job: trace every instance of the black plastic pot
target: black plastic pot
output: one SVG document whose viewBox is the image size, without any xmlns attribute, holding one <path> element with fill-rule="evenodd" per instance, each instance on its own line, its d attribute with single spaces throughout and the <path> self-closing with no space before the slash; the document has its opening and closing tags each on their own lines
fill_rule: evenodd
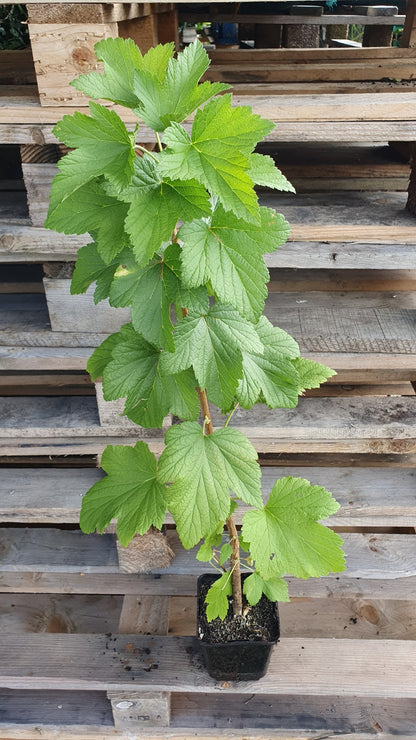
<svg viewBox="0 0 416 740">
<path fill-rule="evenodd" d="M 249 641 L 237 640 L 221 643 L 208 643 L 204 634 L 201 638 L 200 621 L 200 616 L 205 607 L 201 593 L 201 587 L 211 584 L 219 577 L 212 573 L 199 576 L 197 585 L 198 606 L 197 637 L 208 673 L 212 677 L 217 680 L 239 680 L 243 681 L 256 680 L 265 675 L 273 646 L 278 642 L 280 635 L 280 628 L 278 608 L 277 602 L 272 604 L 274 620 L 273 639 L 269 641 L 263 640 Z M 243 579 L 250 574 L 243 574 Z"/>
</svg>

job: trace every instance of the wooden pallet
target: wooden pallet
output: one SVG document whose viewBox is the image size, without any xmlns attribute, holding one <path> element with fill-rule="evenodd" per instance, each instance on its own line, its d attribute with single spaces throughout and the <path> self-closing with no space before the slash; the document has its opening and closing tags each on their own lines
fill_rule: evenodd
<svg viewBox="0 0 416 740">
<path fill-rule="evenodd" d="M 263 468 L 263 487 L 266 492 L 279 475 L 301 475 L 332 488 L 343 507 L 329 522 L 342 531 L 352 525 L 366 528 L 366 533 L 344 532 L 348 571 L 337 576 L 301 581 L 289 580 L 292 602 L 281 607 L 282 639 L 274 651 L 269 674 L 258 683 L 216 683 L 206 676 L 193 638 L 186 637 L 194 632 L 194 600 L 196 576 L 203 566 L 180 547 L 174 530 L 168 530 L 168 540 L 176 556 L 168 571 L 160 570 L 151 575 L 121 573 L 112 536 L 80 536 L 77 530 L 60 529 L 61 525 L 77 521 L 81 493 L 101 475 L 96 469 L 5 469 L 0 483 L 0 507 L 2 522 L 20 522 L 28 527 L 1 529 L 0 540 L 4 554 L 0 568 L 2 643 L 0 667 L 0 738 L 31 738 L 36 731 L 62 740 L 71 737 L 148 737 L 295 738 L 344 737 L 350 733 L 358 740 L 377 730 L 382 740 L 390 734 L 407 736 L 416 721 L 412 675 L 416 570 L 414 535 L 407 533 L 415 518 L 414 467 L 391 470 L 353 467 L 334 468 Z M 55 634 L 27 634 L 28 625 L 35 625 Z M 137 636 L 136 629 L 153 634 L 170 630 L 168 637 Z M 402 527 L 394 533 L 379 533 L 384 525 Z M 17 612 L 10 635 L 10 613 Z M 20 649 L 16 655 L 13 637 L 18 639 Z M 393 505 L 388 490 L 397 491 Z M 57 554 L 51 564 L 51 549 Z"/>
</svg>

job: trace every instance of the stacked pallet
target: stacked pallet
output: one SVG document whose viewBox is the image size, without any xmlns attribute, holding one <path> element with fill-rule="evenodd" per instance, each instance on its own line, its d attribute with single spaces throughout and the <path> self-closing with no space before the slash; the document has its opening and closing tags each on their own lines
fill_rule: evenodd
<svg viewBox="0 0 416 740">
<path fill-rule="evenodd" d="M 77 525 L 82 494 L 102 475 L 96 463 L 107 443 L 131 444 L 142 434 L 156 453 L 163 448 L 163 432 L 136 429 L 120 416 L 120 408 L 105 403 L 85 372 L 86 360 L 95 346 L 128 318 L 124 310 L 101 304 L 95 308 L 91 295 L 69 297 L 71 265 L 84 238 L 62 236 L 42 228 L 49 188 L 61 152 L 51 133 L 52 125 L 72 106 L 42 107 L 32 91 L 23 99 L 10 97 L 1 109 L 0 139 L 20 157 L 21 177 L 5 182 L 0 217 L 0 462 L 1 561 L 0 566 L 0 738 L 31 740 L 39 735 L 64 740 L 76 737 L 245 738 L 380 738 L 412 736 L 416 722 L 414 671 L 415 656 L 416 544 L 415 536 L 416 398 L 416 294 L 415 221 L 405 209 L 409 162 L 396 156 L 387 141 L 416 140 L 416 93 L 402 92 L 380 96 L 364 93 L 336 95 L 293 97 L 245 94 L 240 98 L 279 124 L 265 146 L 298 189 L 299 195 L 260 193 L 261 202 L 284 213 L 293 227 L 289 243 L 267 258 L 271 276 L 265 314 L 297 338 L 304 355 L 331 366 L 339 373 L 319 391 L 307 393 L 295 410 L 236 412 L 232 423 L 249 435 L 260 455 L 265 495 L 280 475 L 299 475 L 329 488 L 342 505 L 328 523 L 344 537 L 348 563 L 346 573 L 306 582 L 289 579 L 291 602 L 281 607 L 282 634 L 266 678 L 250 683 L 218 683 L 207 677 L 194 641 L 196 577 L 204 566 L 181 547 L 171 520 L 166 518 L 165 537 L 150 532 L 148 550 L 137 540 L 127 551 L 119 547 L 113 533 L 83 536 Z M 148 559 L 156 540 L 159 562 Z M 150 141 L 150 132 L 143 127 L 142 141 Z M 358 143 L 350 143 L 353 126 Z"/>
</svg>

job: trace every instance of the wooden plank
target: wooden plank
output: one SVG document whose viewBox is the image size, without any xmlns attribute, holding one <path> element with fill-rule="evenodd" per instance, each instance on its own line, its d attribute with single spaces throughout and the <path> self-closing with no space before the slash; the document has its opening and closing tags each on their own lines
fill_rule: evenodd
<svg viewBox="0 0 416 740">
<path fill-rule="evenodd" d="M 29 4 L 28 9 L 28 17 L 29 23 L 48 24 L 52 24 L 56 23 L 63 24 L 84 23 L 82 24 L 99 23 L 108 23 L 117 22 L 143 16 L 149 14 L 150 10 L 148 3 L 120 3 L 108 4 L 97 2 L 73 3 L 59 2 L 57 3 L 43 3 Z"/>
<path fill-rule="evenodd" d="M 0 224 L 0 254 L 2 262 L 40 262 L 53 259 L 59 261 L 76 259 L 78 249 L 86 243 L 86 236 L 65 235 L 45 229 L 22 224 L 8 224 Z"/>
<path fill-rule="evenodd" d="M 7 438 L 21 439 L 34 436 L 43 437 L 48 437 L 52 436 L 65 438 L 73 436 L 79 439 L 86 437 L 108 437 L 112 435 L 129 438 L 133 435 L 140 437 L 151 437 L 160 439 L 164 433 L 160 430 L 145 429 L 136 425 L 134 430 L 117 423 L 100 426 L 96 401 L 95 397 L 82 396 L 76 396 L 33 397 L 29 396 L 4 396 L 0 398 L 0 439 L 7 444 Z"/>
<path fill-rule="evenodd" d="M 298 97 L 280 95 L 275 102 L 273 95 L 255 95 L 255 84 L 252 95 L 244 95 L 242 101 L 237 93 L 233 101 L 235 105 L 251 105 L 254 112 L 268 118 L 277 124 L 286 123 L 349 122 L 353 121 L 370 122 L 386 122 L 402 121 L 414 122 L 416 115 L 416 93 L 412 92 L 391 93 L 388 97 L 369 94 L 345 94 L 341 96 L 330 94 L 317 96 L 312 94 Z M 0 123 L 11 124 L 53 124 L 65 114 L 72 114 L 77 108 L 73 106 L 59 106 L 48 109 L 40 106 L 36 97 L 19 99 L 18 95 L 13 101 L 5 97 L 0 104 Z M 125 123 L 134 124 L 137 119 L 132 112 L 119 106 L 109 106 L 120 114 Z M 371 141 L 384 141 L 386 137 L 373 135 Z M 140 136 L 141 140 L 147 141 L 146 131 L 144 126 Z M 352 131 L 349 127 L 349 138 L 340 140 L 350 140 Z M 408 136 L 402 135 L 400 140 L 406 140 Z M 330 135 L 326 140 L 336 140 Z M 190 117 L 185 128 L 189 129 Z M 154 134 L 150 140 L 154 142 Z"/>
<path fill-rule="evenodd" d="M 277 49 L 246 49 L 232 50 L 218 47 L 214 50 L 207 51 L 213 65 L 218 64 L 225 64 L 258 63 L 295 62 L 312 64 L 327 61 L 351 61 L 371 61 L 377 59 L 392 59 L 411 58 L 415 56 L 415 49 L 408 49 L 396 47 L 386 48 L 333 49 L 329 48 L 292 50 L 283 48 Z"/>
<path fill-rule="evenodd" d="M 33 226 L 43 227 L 48 212 L 50 191 L 52 179 L 58 171 L 55 164 L 28 164 L 22 163 L 22 170 L 26 189 L 29 214 Z"/>
<path fill-rule="evenodd" d="M 220 737 L 226 737 L 230 731 L 230 718 L 233 717 L 234 726 L 244 727 L 244 738 L 248 737 L 247 728 L 251 726 L 268 728 L 267 738 L 275 737 L 275 733 L 287 728 L 287 732 L 299 730 L 300 727 L 308 728 L 308 740 L 318 740 L 325 733 L 325 739 L 337 737 L 350 740 L 360 740 L 361 732 L 374 733 L 377 726 L 383 729 L 378 740 L 382 740 L 386 732 L 412 734 L 415 720 L 415 709 L 413 700 L 364 700 L 357 697 L 353 699 L 334 697 L 324 699 L 317 697 L 303 697 L 301 702 L 293 696 L 257 697 L 253 694 L 233 697 L 217 695 L 199 696 L 194 719 L 192 723 L 201 727 L 214 725 L 221 733 Z M 195 699 L 192 695 L 175 695 L 172 707 L 172 724 L 180 723 L 192 716 Z"/>
<path fill-rule="evenodd" d="M 316 17 L 307 14 L 301 15 L 273 14 L 268 14 L 267 16 L 255 14 L 236 14 L 218 13 L 212 14 L 207 10 L 201 12 L 183 13 L 179 15 L 180 20 L 184 21 L 186 16 L 187 21 L 193 23 L 206 21 L 210 19 L 216 22 L 257 23 L 280 24 L 290 24 L 327 25 L 353 24 L 356 23 L 362 25 L 400 25 L 404 23 L 406 15 L 386 16 L 370 16 L 359 14 L 350 14 L 346 13 L 342 14 L 326 14 Z"/>
<path fill-rule="evenodd" d="M 131 734 L 117 731 L 112 727 L 103 727 L 99 725 L 80 725 L 69 730 L 66 725 L 57 725 L 43 724 L 39 723 L 21 726 L 14 724 L 4 724 L 4 731 L 7 735 L 7 740 L 33 740 L 35 733 L 43 732 L 52 740 L 90 740 L 113 738 L 120 740 L 131 740 Z M 200 740 L 239 740 L 239 727 L 225 729 L 191 728 L 187 726 L 177 726 L 169 729 L 157 728 L 146 728 L 146 735 L 154 740 L 192 740 L 196 738 Z M 322 732 L 318 735 L 308 730 L 298 729 L 294 731 L 282 729 L 275 730 L 253 729 L 244 730 L 244 740 L 299 740 L 321 740 Z M 334 735 L 331 729 L 325 735 L 325 740 L 351 740 L 351 733 L 337 732 Z M 405 740 L 406 735 L 380 733 L 378 740 Z M 373 740 L 375 733 L 354 733 L 354 740 Z M 411 700 L 407 700 L 409 707 L 407 717 L 409 721 L 414 717 L 410 712 Z M 49 692 L 38 692 L 42 695 Z M 26 696 L 29 692 L 24 692 Z M 193 699 L 190 703 L 195 703 Z"/>
<path fill-rule="evenodd" d="M 387 459 L 391 465 L 414 465 L 416 448 L 413 439 L 384 438 L 380 439 L 369 438 L 323 439 L 298 440 L 293 438 L 277 439 L 252 436 L 250 440 L 260 455 L 268 455 L 273 460 L 291 459 L 294 455 L 309 460 L 312 455 L 330 456 L 341 462 L 345 455 L 355 455 L 359 460 L 362 455 L 370 455 L 374 461 L 384 465 Z M 138 434 L 134 438 L 125 436 L 119 430 L 103 429 L 103 434 L 95 436 L 95 429 L 66 429 L 68 436 L 60 436 L 55 429 L 50 429 L 47 438 L 39 434 L 39 429 L 31 430 L 34 436 L 26 435 L 16 436 L 9 434 L 5 438 L 0 437 L 0 455 L 6 463 L 13 457 L 22 461 L 29 458 L 38 462 L 41 455 L 47 463 L 49 457 L 72 456 L 76 457 L 89 456 L 100 456 L 107 445 L 121 444 L 120 436 L 124 436 L 123 443 L 133 445 L 137 442 Z M 152 452 L 159 456 L 163 449 L 163 438 L 146 436 L 146 442 Z M 317 401 L 323 399 L 308 399 L 308 401 Z"/>
<path fill-rule="evenodd" d="M 36 79 L 31 48 L 26 49 L 6 50 L 0 50 L 0 84 L 13 85 L 36 85 Z"/>
<path fill-rule="evenodd" d="M 324 638 L 330 635 L 337 639 L 393 639 L 414 640 L 416 636 L 416 627 L 414 617 L 415 605 L 413 601 L 404 602 L 364 599 L 347 599 L 327 600 L 324 607 L 321 599 L 301 600 L 294 599 L 289 603 L 279 603 L 279 615 L 285 637 L 297 637 Z M 170 624 L 170 634 L 183 635 L 194 635 L 196 631 L 196 600 L 191 597 L 172 597 L 172 616 Z"/>
<path fill-rule="evenodd" d="M 321 485 L 330 490 L 341 505 L 340 510 L 327 520 L 332 526 L 369 526 L 373 527 L 390 526 L 402 527 L 411 526 L 416 518 L 415 471 L 411 468 L 364 468 L 280 467 L 262 467 L 262 490 L 265 498 L 278 478 L 287 476 L 304 477 L 315 485 Z M 37 468 L 3 468 L 0 483 L 0 522 L 36 524 L 78 523 L 82 497 L 89 488 L 105 474 L 101 470 L 92 468 L 51 469 Z M 247 507 L 243 503 L 235 514 L 238 525 Z M 172 524 L 172 517 L 167 513 L 166 522 Z M 391 491 L 397 492 L 392 500 Z"/>
<path fill-rule="evenodd" d="M 94 45 L 102 39 L 118 36 L 118 27 L 116 22 L 106 22 L 104 23 L 89 23 L 85 25 L 81 23 L 52 23 L 48 24 L 28 23 L 32 51 L 38 84 L 39 97 L 42 104 L 47 105 L 87 105 L 87 100 L 80 92 L 69 86 L 69 82 L 81 73 L 102 69 L 94 54 Z"/>
<path fill-rule="evenodd" d="M 297 409 L 281 409 L 273 411 L 262 405 L 248 411 L 238 408 L 233 416 L 233 426 L 257 441 L 271 437 L 275 440 L 290 439 L 301 441 L 331 439 L 332 441 L 350 439 L 405 439 L 410 441 L 415 438 L 416 428 L 414 413 L 416 406 L 414 397 L 404 398 L 361 398 L 357 399 L 345 398 L 300 398 Z M 214 410 L 212 416 L 214 427 L 221 425 L 221 421 L 224 417 Z"/>
<path fill-rule="evenodd" d="M 146 728 L 163 727 L 169 726 L 170 720 L 170 692 L 152 692 L 144 691 L 138 692 L 108 691 L 107 695 L 111 702 L 115 727 L 116 731 L 129 733 L 142 731 Z M 156 665 L 150 662 L 150 666 Z"/>
<path fill-rule="evenodd" d="M 52 279 L 44 278 L 45 292 L 52 331 L 63 332 L 70 332 L 78 329 L 82 332 L 111 333 L 119 330 L 121 325 L 130 322 L 130 308 L 112 308 L 107 299 L 96 306 L 93 297 L 95 289 L 95 285 L 89 287 L 85 294 L 75 296 L 70 294 L 70 281 L 62 279 Z"/>
<path fill-rule="evenodd" d="M 326 290 L 333 292 L 357 292 L 361 291 L 387 293 L 391 295 L 397 291 L 414 291 L 416 287 L 416 270 L 385 270 L 381 269 L 373 270 L 356 270 L 347 272 L 343 269 L 322 269 L 318 270 L 310 269 L 291 269 L 285 268 L 275 269 L 271 268 L 270 273 L 270 281 L 268 285 L 268 292 L 308 292 L 315 291 L 322 292 Z"/>
<path fill-rule="evenodd" d="M 92 587 L 91 593 L 99 593 L 98 588 L 103 588 L 102 593 L 134 593 L 160 595 L 195 595 L 196 577 L 207 571 L 207 565 L 196 560 L 198 546 L 189 551 L 184 551 L 175 530 L 168 530 L 168 542 L 175 556 L 168 567 L 155 568 L 150 576 L 143 573 L 126 574 L 120 569 L 115 540 L 112 535 L 84 535 L 78 530 L 39 528 L 8 527 L 0 529 L 2 550 L 1 575 L 1 591 L 5 592 L 12 588 L 40 593 L 65 591 L 62 585 L 72 573 L 75 593 L 88 593 L 82 579 L 88 575 L 94 576 L 107 575 L 113 589 L 112 574 L 118 574 L 121 579 L 120 583 L 113 591 L 102 583 Z M 346 557 L 346 572 L 319 579 L 310 579 L 304 582 L 298 579 L 288 578 L 290 597 L 295 598 L 319 598 L 330 595 L 339 598 L 353 598 L 357 594 L 370 598 L 395 598 L 399 581 L 402 588 L 400 600 L 414 600 L 416 576 L 416 556 L 414 534 L 382 534 L 342 532 Z M 24 588 L 13 587 L 14 575 L 20 573 L 20 583 L 26 582 Z M 129 576 L 136 578 L 136 592 L 129 591 Z M 47 590 L 41 581 L 49 575 L 50 579 Z M 50 553 L 53 548 L 57 550 L 51 563 Z M 357 584 L 356 579 L 361 579 L 363 583 Z M 79 572 L 83 574 L 81 578 L 76 577 Z M 32 583 L 27 579 L 31 573 Z"/>
<path fill-rule="evenodd" d="M 39 114 L 33 115 L 33 105 L 23 110 L 20 106 L 8 112 L 0 107 L 0 143 L 31 144 L 57 143 L 52 133 L 54 126 L 49 121 L 41 122 Z M 267 138 L 268 141 L 292 142 L 304 141 L 317 142 L 335 141 L 348 142 L 351 137 L 351 127 L 350 122 L 337 121 L 327 122 L 307 120 L 303 122 L 281 122 Z M 369 142 L 380 141 L 411 141 L 416 139 L 416 126 L 413 120 L 399 120 L 395 121 L 377 120 L 362 122 L 358 119 L 354 124 L 354 132 L 358 141 Z M 299 83 L 288 87 L 283 83 L 280 89 L 281 94 L 302 95 L 306 92 L 305 84 Z M 140 138 L 142 143 L 154 143 L 154 133 L 143 124 L 140 128 Z M 382 90 L 375 83 L 370 84 L 375 95 L 384 92 L 393 94 L 392 85 L 384 86 Z M 346 96 L 345 86 L 349 83 L 334 83 L 332 90 Z M 323 91 L 319 86 L 314 87 L 317 94 L 328 93 L 328 83 Z M 62 109 L 54 117 L 58 119 L 66 112 Z M 241 94 L 251 94 L 244 85 Z M 356 93 L 358 83 L 354 83 L 353 88 Z M 55 108 L 43 108 L 42 110 L 58 110 Z M 308 93 L 312 83 L 307 83 Z M 32 117 L 37 120 L 28 123 Z M 280 94 L 275 89 L 274 94 Z"/>
<path fill-rule="evenodd" d="M 0 594 L 0 624 L 2 632 L 9 635 L 23 633 L 45 632 L 50 633 L 104 633 L 117 631 L 120 612 L 122 604 L 122 597 L 110 595 L 67 595 L 63 594 L 51 595 L 40 594 L 34 595 L 29 599 L 23 594 Z M 0 707 L 3 712 L 1 691 L 0 689 Z"/>
<path fill-rule="evenodd" d="M 215 64 L 204 74 L 204 79 L 212 81 L 220 81 L 228 83 L 251 83 L 258 82 L 265 83 L 288 82 L 340 82 L 365 81 L 376 80 L 380 81 L 388 77 L 403 80 L 414 80 L 414 63 L 412 59 L 382 60 L 378 59 L 374 61 L 358 62 L 348 61 L 336 63 L 332 61 L 311 64 L 305 63 L 296 63 L 256 64 L 252 62 L 247 62 L 239 65 Z M 288 25 L 286 29 L 291 29 L 292 25 Z M 293 29 L 299 28 L 294 24 Z"/>
<path fill-rule="evenodd" d="M 146 637 L 142 636 L 56 635 L 39 634 L 19 637 L 20 650 L 16 653 L 15 646 L 8 636 L 0 639 L 2 660 L 1 683 L 7 688 L 69 689 L 137 691 L 141 685 L 152 691 L 173 691 L 237 693 L 313 695 L 332 695 L 334 684 L 340 696 L 384 697 L 415 698 L 413 667 L 416 656 L 416 646 L 411 641 L 333 640 L 300 638 L 286 638 L 273 652 L 269 671 L 265 677 L 256 682 L 217 683 L 194 661 L 195 645 L 192 638 Z M 149 655 L 159 670 L 147 671 Z M 325 662 L 325 671 L 321 670 Z"/>
<path fill-rule="evenodd" d="M 348 243 L 345 238 L 336 242 L 328 239 L 323 242 L 313 241 L 292 241 L 281 247 L 271 255 L 266 255 L 267 264 L 271 267 L 290 267 L 303 268 L 306 259 L 311 268 L 374 269 L 375 263 L 379 269 L 396 269 L 399 263 L 402 269 L 415 269 L 414 244 L 403 242 L 394 243 L 387 241 L 380 225 L 378 243 L 363 242 L 359 237 Z M 0 257 L 3 262 L 42 262 L 46 260 L 76 260 L 77 250 L 86 243 L 86 236 L 64 235 L 44 229 L 21 225 L 12 225 L 8 224 L 0 224 Z"/>
<path fill-rule="evenodd" d="M 365 447 L 369 440 L 406 441 L 411 450 L 415 442 L 416 424 L 414 417 L 415 399 L 411 397 L 397 398 L 301 398 L 297 408 L 271 410 L 261 405 L 249 411 L 238 408 L 233 417 L 233 426 L 246 433 L 255 444 L 275 444 L 279 440 L 283 446 L 291 440 L 307 447 L 320 442 L 335 444 L 354 440 Z M 110 437 L 114 434 L 121 437 L 129 444 L 129 430 L 111 426 L 99 427 L 95 399 L 88 397 L 65 397 L 4 397 L 1 402 L 0 429 L 1 445 L 7 445 L 7 439 L 23 440 L 32 438 L 37 435 L 44 441 L 54 435 L 62 441 L 72 435 L 77 437 L 79 442 L 84 437 Z M 162 435 L 160 430 L 149 430 L 138 427 L 134 430 L 137 436 L 153 437 L 156 442 Z M 214 409 L 212 415 L 214 426 L 222 426 L 225 418 Z M 96 440 L 99 445 L 107 440 Z"/>
<path fill-rule="evenodd" d="M 402 39 L 402 43 L 403 47 L 409 47 L 409 49 L 414 49 L 416 46 L 416 4 L 415 0 L 408 0 L 406 8 L 406 17 L 403 32 Z"/>
</svg>

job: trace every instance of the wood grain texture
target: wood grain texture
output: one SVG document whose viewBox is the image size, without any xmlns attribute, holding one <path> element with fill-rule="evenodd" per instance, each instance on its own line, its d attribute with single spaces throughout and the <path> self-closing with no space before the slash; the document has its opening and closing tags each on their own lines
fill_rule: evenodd
<svg viewBox="0 0 416 740">
<path fill-rule="evenodd" d="M 112 308 L 107 299 L 96 306 L 93 298 L 95 286 L 90 286 L 84 295 L 70 295 L 70 280 L 44 278 L 45 292 L 52 331 L 63 332 L 70 332 L 74 331 L 112 333 L 118 331 L 122 325 L 130 321 L 130 308 Z"/>
<path fill-rule="evenodd" d="M 94 53 L 94 45 L 102 39 L 118 36 L 118 27 L 116 22 L 95 23 L 37 23 L 29 22 L 28 26 L 38 85 L 39 97 L 42 105 L 72 106 L 77 104 L 83 106 L 87 105 L 87 101 L 84 95 L 73 88 L 69 86 L 69 82 L 81 73 L 86 73 L 92 70 L 101 70 L 102 66 L 97 60 Z"/>
<path fill-rule="evenodd" d="M 64 108 L 42 108 L 42 115 L 38 111 L 36 105 L 19 106 L 13 105 L 9 95 L 9 106 L 0 107 L 0 143 L 15 144 L 44 144 L 57 143 L 52 133 L 54 126 L 53 119 L 57 120 L 69 111 Z M 338 141 L 347 142 L 351 140 L 351 121 L 340 121 L 328 122 L 306 120 L 302 122 L 295 121 L 289 122 L 280 121 L 277 129 L 266 137 L 268 141 L 291 142 L 295 143 L 300 140 L 314 142 Z M 354 120 L 354 132 L 357 141 L 367 142 L 382 141 L 412 141 L 416 139 L 416 125 L 414 121 L 401 119 L 394 121 L 376 119 L 369 121 Z M 295 83 L 289 86 L 285 84 L 273 91 L 276 96 L 280 94 L 303 95 L 309 92 L 311 83 L 303 84 Z M 316 94 L 341 93 L 344 99 L 346 94 L 345 87 L 349 83 L 325 83 L 324 87 L 316 85 Z M 140 139 L 142 143 L 154 143 L 154 133 L 143 124 L 140 129 Z M 392 88 L 380 83 L 381 87 L 377 89 L 377 84 L 371 83 L 375 94 L 386 93 L 393 94 Z M 239 94 L 251 95 L 252 91 L 245 84 Z M 353 90 L 357 95 L 360 91 L 358 83 L 353 83 Z M 43 115 L 43 111 L 55 111 L 54 115 Z M 408 92 L 409 87 L 403 87 L 403 94 Z M 364 86 L 362 94 L 369 91 Z M 133 124 L 127 124 L 129 129 L 133 128 Z"/>
<path fill-rule="evenodd" d="M 114 593 L 124 593 L 130 577 L 120 572 L 114 538 L 110 535 L 84 535 L 76 530 L 21 528 L 8 527 L 1 530 L 2 561 L 1 565 L 2 583 L 1 590 L 6 591 L 4 584 L 16 577 L 17 584 L 23 577 L 18 575 L 31 573 L 34 581 L 30 590 L 42 593 L 41 579 L 49 575 L 59 592 L 63 590 L 58 587 L 60 580 L 74 573 L 73 583 L 80 570 L 87 576 L 107 574 L 119 574 L 121 580 Z M 342 536 L 347 559 L 347 570 L 339 575 L 305 581 L 288 578 L 290 597 L 320 598 L 324 596 L 353 597 L 356 593 L 371 598 L 392 598 L 391 593 L 397 591 L 397 585 L 402 586 L 402 596 L 398 599 L 411 600 L 414 596 L 414 583 L 416 579 L 416 555 L 413 535 L 393 534 L 373 534 L 344 532 Z M 165 595 L 195 595 L 196 577 L 206 571 L 207 566 L 196 560 L 197 547 L 188 552 L 182 548 L 176 533 L 172 531 L 169 535 L 169 544 L 175 556 L 168 569 L 155 569 L 153 573 L 162 577 L 157 579 L 141 574 L 135 574 L 137 593 Z M 51 563 L 50 553 L 53 548 L 59 549 Z M 357 584 L 354 579 L 363 579 L 363 584 Z M 110 592 L 106 586 L 103 593 Z M 85 593 L 82 585 L 80 593 Z"/>
<path fill-rule="evenodd" d="M 277 97 L 266 95 L 256 95 L 253 84 L 253 94 L 244 95 L 241 101 L 236 89 L 233 101 L 235 105 L 251 105 L 254 112 L 270 119 L 275 123 L 336 122 L 372 122 L 415 121 L 416 92 L 393 92 L 387 96 L 369 94 L 344 94 L 340 96 L 335 94 L 291 96 L 282 94 Z M 54 124 L 64 114 L 69 114 L 77 110 L 76 106 L 57 106 L 47 110 L 40 106 L 36 97 L 27 95 L 22 98 L 17 90 L 14 97 L 4 98 L 0 106 L 0 123 L 11 124 Z M 126 123 L 134 124 L 137 119 L 132 112 L 119 106 L 112 106 L 121 116 Z M 279 140 L 276 134 L 267 136 L 265 140 Z M 372 141 L 385 141 L 385 137 L 373 136 Z M 144 142 L 145 127 L 139 136 Z M 340 140 L 348 141 L 351 139 L 351 128 L 349 128 L 349 138 Z M 190 116 L 185 127 L 189 129 Z M 400 141 L 408 138 L 402 135 Z M 329 136 L 327 140 L 337 140 Z"/>
<path fill-rule="evenodd" d="M 217 693 L 237 693 L 313 695 L 332 695 L 335 684 L 339 695 L 345 696 L 415 698 L 413 667 L 416 656 L 416 646 L 410 641 L 365 641 L 286 638 L 274 651 L 268 674 L 257 682 L 218 683 L 208 677 L 199 662 L 199 657 L 192 638 L 124 636 L 107 637 L 98 635 L 55 635 L 39 634 L 19 637 L 20 649 L 17 654 L 8 636 L 1 639 L 1 683 L 7 688 L 72 689 L 124 691 L 137 690 L 141 686 L 153 691 L 177 691 Z M 147 671 L 149 656 L 159 670 Z M 34 664 L 32 659 L 33 651 L 38 656 Z M 324 659 L 326 671 L 320 670 Z"/>
<path fill-rule="evenodd" d="M 325 638 L 330 635 L 337 639 L 392 639 L 415 640 L 416 634 L 415 602 L 362 599 L 327 599 L 324 604 L 321 599 L 306 600 L 294 599 L 289 603 L 279 603 L 279 615 L 281 622 L 282 637 L 302 637 Z M 196 634 L 196 600 L 191 597 L 172 597 L 170 628 L 170 634 L 190 636 Z"/>
<path fill-rule="evenodd" d="M 412 468 L 363 468 L 347 467 L 343 468 L 303 467 L 271 467 L 262 467 L 262 487 L 264 498 L 268 495 L 277 479 L 287 476 L 307 478 L 313 485 L 321 485 L 330 490 L 341 505 L 340 510 L 327 521 L 334 526 L 367 526 L 371 527 L 388 526 L 406 527 L 412 525 L 416 518 L 416 471 Z M 37 468 L 3 468 L 0 483 L 0 522 L 39 524 L 78 523 L 82 497 L 86 491 L 105 475 L 101 470 L 92 468 L 51 469 Z M 236 523 L 241 523 L 241 518 L 247 507 L 242 504 L 235 515 Z M 173 520 L 168 514 L 165 521 L 171 524 Z"/>
<path fill-rule="evenodd" d="M 337 241 L 332 241 L 328 232 L 324 242 L 307 239 L 307 228 L 303 227 L 302 242 L 294 239 L 277 250 L 274 254 L 266 255 L 267 264 L 274 267 L 303 268 L 306 258 L 311 268 L 373 269 L 376 263 L 380 269 L 397 269 L 398 263 L 404 269 L 415 269 L 414 245 L 405 241 L 388 242 L 380 224 L 377 236 L 372 235 L 373 243 L 363 241 L 359 236 L 348 242 L 345 235 Z M 85 236 L 63 235 L 45 229 L 24 225 L 4 223 L 0 225 L 0 255 L 2 262 L 41 262 L 52 259 L 57 261 L 72 260 L 76 259 L 78 249 L 85 244 Z M 322 226 L 321 235 L 326 230 Z"/>
</svg>

